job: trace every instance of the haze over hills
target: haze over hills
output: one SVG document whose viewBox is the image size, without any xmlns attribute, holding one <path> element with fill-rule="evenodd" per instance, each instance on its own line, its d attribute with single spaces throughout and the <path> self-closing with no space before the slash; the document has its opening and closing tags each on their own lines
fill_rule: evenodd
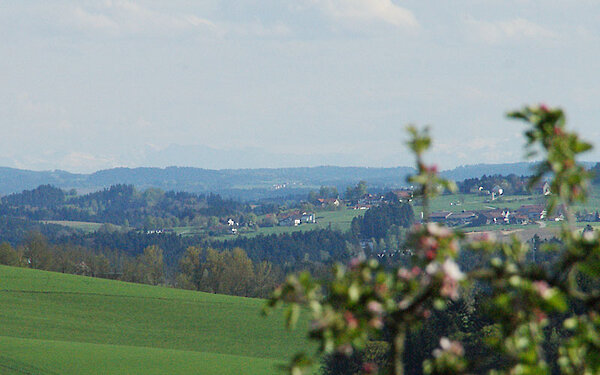
<svg viewBox="0 0 600 375">
<path fill-rule="evenodd" d="M 361 161 L 361 157 L 351 153 L 331 152 L 323 152 L 317 148 L 306 148 L 302 153 L 282 152 L 272 152 L 256 147 L 247 147 L 222 149 L 198 145 L 186 145 L 172 144 L 164 148 L 156 150 L 146 148 L 137 165 L 149 165 L 158 167 L 179 166 L 189 166 L 207 169 L 252 169 L 258 166 L 271 169 L 275 168 L 332 165 L 347 166 Z M 373 158 L 372 163 L 379 162 L 379 166 L 385 166 L 380 161 Z"/>
<path fill-rule="evenodd" d="M 365 179 L 373 186 L 400 186 L 405 184 L 406 176 L 413 172 L 412 168 L 404 167 L 388 168 L 339 167 L 324 166 L 320 167 L 261 169 L 231 169 L 215 170 L 187 167 L 153 168 L 149 167 L 133 168 L 116 168 L 98 171 L 90 174 L 76 174 L 63 171 L 33 171 L 8 168 L 0 168 L 0 193 L 8 194 L 34 188 L 42 184 L 48 184 L 65 189 L 73 188 L 82 191 L 96 190 L 116 184 L 131 184 L 142 189 L 153 187 L 168 190 L 196 192 L 215 192 L 227 195 L 234 195 L 240 191 L 250 191 L 254 190 L 274 193 L 266 195 L 287 195 L 325 185 L 344 187 Z"/>
<path fill-rule="evenodd" d="M 522 175 L 526 176 L 532 174 L 532 170 L 535 164 L 532 162 L 515 162 L 517 163 L 494 164 L 479 164 L 458 166 L 458 167 L 448 170 L 443 171 L 440 173 L 443 177 L 451 179 L 455 181 L 461 181 L 469 178 L 480 177 L 484 175 L 494 175 L 498 174 L 503 175 L 513 174 L 521 176 Z"/>
<path fill-rule="evenodd" d="M 34 188 L 43 184 L 48 184 L 65 189 L 76 189 L 82 192 L 97 190 L 116 184 L 131 184 L 141 189 L 153 187 L 168 190 L 196 192 L 214 192 L 229 196 L 234 196 L 243 192 L 248 199 L 269 196 L 282 196 L 303 193 L 320 185 L 335 186 L 342 189 L 361 180 L 367 181 L 370 187 L 383 189 L 407 186 L 406 177 L 415 171 L 410 167 L 380 168 L 321 166 L 315 167 L 240 169 L 207 169 L 187 167 L 173 167 L 159 168 L 151 167 L 106 169 L 89 174 L 78 174 L 59 170 L 51 171 L 33 171 L 4 167 L 0 167 L 0 194 L 8 194 Z M 519 163 L 467 165 L 440 172 L 444 177 L 458 181 L 483 175 L 506 174 L 531 175 L 532 161 Z M 591 166 L 595 163 L 589 162 L 585 164 Z"/>
</svg>

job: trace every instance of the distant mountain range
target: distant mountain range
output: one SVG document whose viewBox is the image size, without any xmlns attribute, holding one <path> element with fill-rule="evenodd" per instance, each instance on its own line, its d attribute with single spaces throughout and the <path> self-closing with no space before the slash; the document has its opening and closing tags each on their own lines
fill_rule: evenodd
<svg viewBox="0 0 600 375">
<path fill-rule="evenodd" d="M 98 171 L 90 174 L 77 174 L 59 170 L 51 171 L 34 171 L 0 167 L 0 194 L 8 194 L 31 189 L 43 184 L 48 184 L 65 189 L 76 189 L 81 192 L 95 191 L 116 184 L 131 184 L 140 189 L 153 188 L 204 193 L 209 192 L 219 193 L 225 196 L 243 196 L 248 199 L 303 194 L 322 185 L 335 186 L 340 190 L 361 180 L 367 181 L 369 186 L 376 189 L 383 189 L 407 186 L 406 179 L 415 169 L 408 167 L 382 168 L 321 166 L 317 167 L 243 169 L 227 169 L 215 170 L 187 167 L 153 168 L 149 167 L 131 168 L 116 168 Z M 441 172 L 444 177 L 458 181 L 483 175 L 504 174 L 530 175 L 534 163 L 521 162 L 502 164 L 482 164 L 462 166 Z M 590 162 L 585 164 L 591 166 L 595 164 Z"/>
</svg>

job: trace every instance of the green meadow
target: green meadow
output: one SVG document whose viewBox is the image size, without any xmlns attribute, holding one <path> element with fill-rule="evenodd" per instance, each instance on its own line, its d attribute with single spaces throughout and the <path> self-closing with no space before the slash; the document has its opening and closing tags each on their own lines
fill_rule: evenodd
<svg viewBox="0 0 600 375">
<path fill-rule="evenodd" d="M 503 196 L 492 201 L 490 196 L 482 196 L 475 194 L 450 194 L 439 196 L 430 201 L 430 208 L 431 212 L 440 211 L 459 212 L 464 211 L 475 211 L 495 209 L 502 209 L 507 208 L 513 210 L 525 205 L 540 204 L 545 204 L 545 200 L 543 196 L 511 195 Z M 420 215 L 421 207 L 412 205 L 415 213 Z"/>
<path fill-rule="evenodd" d="M 335 230 L 346 231 L 350 230 L 352 219 L 365 213 L 365 210 L 357 210 L 344 208 L 336 211 L 320 211 L 316 212 L 317 223 L 307 224 L 302 224 L 298 226 L 285 226 L 263 227 L 251 231 L 238 233 L 237 236 L 253 237 L 259 235 L 265 235 L 291 233 L 301 231 L 308 231 L 318 229 L 325 229 L 330 228 Z M 178 227 L 174 229 L 177 234 L 188 235 L 204 234 L 204 230 L 196 227 Z M 217 240 L 233 239 L 235 235 L 222 235 L 211 238 Z"/>
<path fill-rule="evenodd" d="M 42 222 L 45 224 L 53 224 L 60 225 L 68 227 L 85 232 L 86 233 L 92 232 L 96 231 L 102 227 L 103 223 L 87 222 L 78 221 L 56 220 L 43 220 Z"/>
<path fill-rule="evenodd" d="M 546 204 L 547 198 L 541 195 L 504 195 L 492 201 L 490 196 L 474 194 L 462 194 L 458 193 L 438 196 L 430 201 L 430 211 L 444 211 L 459 212 L 463 210 L 468 211 L 492 209 L 502 209 L 507 208 L 513 210 L 518 208 L 523 205 L 540 204 Z M 588 198 L 585 203 L 578 203 L 573 206 L 573 211 L 586 211 L 591 212 L 600 211 L 600 188 L 596 186 L 591 186 L 589 192 Z M 420 215 L 421 207 L 413 205 L 414 212 Z"/>
<path fill-rule="evenodd" d="M 276 312 L 266 318 L 259 314 L 264 301 L 260 300 L 180 290 L 27 269 L 0 266 L 0 373 L 5 374 L 272 374 L 295 352 L 311 348 L 305 337 L 305 330 L 286 331 L 281 314 Z M 306 327 L 306 320 L 302 320 L 300 327 Z"/>
</svg>

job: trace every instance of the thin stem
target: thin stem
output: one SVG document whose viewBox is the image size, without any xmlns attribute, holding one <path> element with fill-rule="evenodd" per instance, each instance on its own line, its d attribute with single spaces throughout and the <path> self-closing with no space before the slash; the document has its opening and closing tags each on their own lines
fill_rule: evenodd
<svg viewBox="0 0 600 375">
<path fill-rule="evenodd" d="M 429 208 L 429 197 L 431 193 L 430 184 L 428 180 L 422 184 L 421 189 L 421 199 L 423 211 L 423 223 L 428 223 L 430 215 Z M 426 173 L 426 169 L 424 164 L 420 152 L 417 155 L 417 165 L 421 174 Z"/>
<path fill-rule="evenodd" d="M 405 327 L 399 326 L 395 329 L 392 345 L 392 375 L 404 375 L 404 370 L 403 357 L 405 346 L 406 335 L 406 331 Z"/>
</svg>

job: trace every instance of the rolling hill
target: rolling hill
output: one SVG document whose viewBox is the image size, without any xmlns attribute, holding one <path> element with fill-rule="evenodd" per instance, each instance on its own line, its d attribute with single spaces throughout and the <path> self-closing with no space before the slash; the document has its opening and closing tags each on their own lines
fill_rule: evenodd
<svg viewBox="0 0 600 375">
<path fill-rule="evenodd" d="M 0 167 L 0 194 L 9 194 L 35 188 L 40 185 L 48 184 L 65 189 L 74 188 L 83 192 L 95 191 L 117 184 L 130 184 L 142 189 L 153 187 L 165 190 L 185 191 L 202 193 L 209 192 L 217 192 L 226 196 L 247 196 L 251 198 L 266 196 L 285 196 L 317 188 L 322 185 L 337 186 L 341 193 L 346 186 L 355 184 L 361 180 L 367 181 L 370 187 L 389 188 L 406 185 L 406 177 L 415 171 L 410 167 L 382 168 L 321 166 L 317 167 L 237 169 L 207 169 L 187 167 L 145 168 L 117 168 L 102 170 L 89 174 L 76 174 L 63 171 L 32 171 Z M 509 174 L 526 175 L 531 174 L 532 162 L 499 164 L 482 164 L 463 166 L 441 172 L 444 177 L 458 181 L 467 178 L 480 177 L 484 174 Z M 585 163 L 590 168 L 594 163 Z M 275 189 L 275 184 L 281 188 Z"/>
<path fill-rule="evenodd" d="M 407 167 L 385 168 L 346 167 L 323 166 L 317 167 L 242 169 L 228 169 L 216 170 L 186 167 L 148 168 L 116 168 L 98 171 L 90 174 L 75 174 L 63 171 L 32 171 L 0 167 L 0 194 L 8 194 L 36 188 L 40 185 L 49 184 L 62 189 L 76 189 L 81 192 L 95 191 L 117 184 L 130 184 L 139 189 L 158 188 L 165 190 L 184 191 L 200 193 L 215 192 L 224 196 L 251 199 L 266 197 L 287 196 L 295 194 L 305 194 L 311 189 L 318 189 L 320 185 L 335 186 L 343 190 L 347 186 L 355 184 L 361 180 L 367 180 L 370 186 L 397 186 L 404 185 L 408 174 L 412 173 L 413 169 Z"/>
<path fill-rule="evenodd" d="M 0 266 L 0 374 L 245 374 L 271 374 L 296 351 L 310 347 L 302 330 L 289 332 L 285 330 L 281 314 L 274 314 L 266 318 L 259 315 L 263 300 L 211 294 L 135 284 L 20 268 Z"/>
</svg>

